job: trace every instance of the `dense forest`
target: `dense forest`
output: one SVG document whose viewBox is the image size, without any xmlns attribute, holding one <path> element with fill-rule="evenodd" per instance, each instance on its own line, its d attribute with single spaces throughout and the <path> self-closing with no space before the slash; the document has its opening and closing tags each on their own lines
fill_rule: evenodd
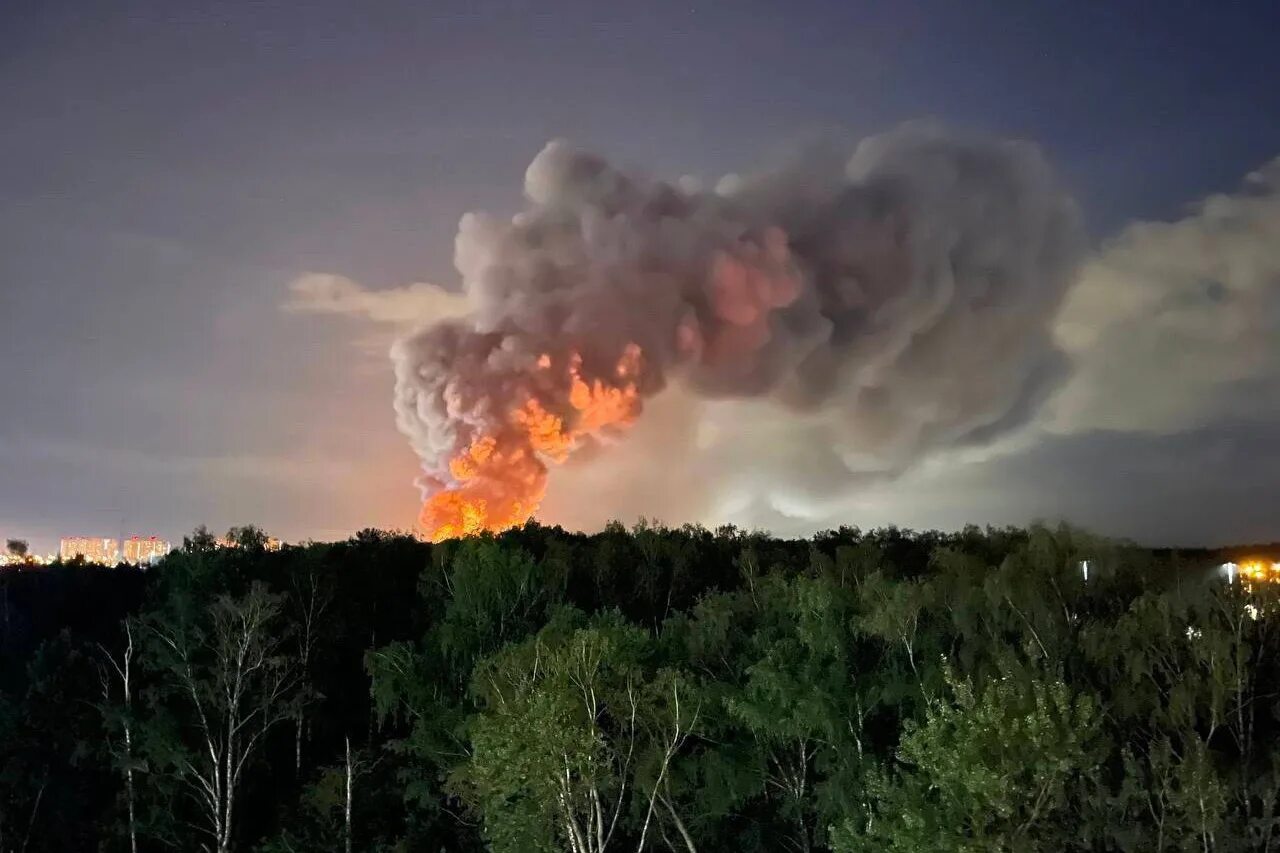
<svg viewBox="0 0 1280 853">
<path fill-rule="evenodd" d="M 613 527 L 593 536 L 533 525 L 504 534 L 429 545 L 410 537 L 367 531 L 345 542 L 267 549 L 260 530 L 233 530 L 234 548 L 199 530 L 151 570 L 65 565 L 0 572 L 0 853 L 55 851 L 571 851 L 841 851 L 1280 851 L 1280 649 L 1275 586 L 1230 584 L 1206 560 L 1100 540 L 1071 529 L 970 529 L 954 534 L 839 529 L 797 542 L 728 529 Z"/>
</svg>

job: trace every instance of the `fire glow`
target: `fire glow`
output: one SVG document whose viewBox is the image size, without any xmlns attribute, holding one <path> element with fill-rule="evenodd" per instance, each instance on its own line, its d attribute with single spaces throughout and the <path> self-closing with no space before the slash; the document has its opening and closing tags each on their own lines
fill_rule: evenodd
<svg viewBox="0 0 1280 853">
<path fill-rule="evenodd" d="M 454 483 L 427 498 L 418 521 L 426 538 L 434 542 L 480 533 L 501 531 L 527 522 L 537 510 L 545 494 L 548 463 L 562 463 L 583 441 L 615 435 L 634 423 L 642 405 L 637 383 L 642 364 L 640 347 L 628 343 L 609 376 L 585 378 L 581 355 L 573 351 L 561 366 L 547 353 L 537 359 L 537 370 L 556 383 L 566 382 L 570 409 L 562 414 L 549 411 L 541 400 L 532 395 L 508 415 L 503 430 L 478 437 L 448 463 Z"/>
</svg>

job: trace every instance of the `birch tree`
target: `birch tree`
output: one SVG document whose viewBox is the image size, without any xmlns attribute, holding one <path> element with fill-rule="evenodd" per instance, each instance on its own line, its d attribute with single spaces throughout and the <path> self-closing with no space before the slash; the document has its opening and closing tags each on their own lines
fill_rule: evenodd
<svg viewBox="0 0 1280 853">
<path fill-rule="evenodd" d="M 295 577 L 292 613 L 297 625 L 298 675 L 300 682 L 300 699 L 309 700 L 313 698 L 311 679 L 311 669 L 314 655 L 319 639 L 322 619 L 332 600 L 332 590 L 324 585 L 314 568 Z M 294 723 L 295 747 L 294 752 L 295 778 L 301 778 L 302 768 L 302 751 L 307 722 L 306 715 L 307 701 L 299 701 L 295 704 Z"/>
<path fill-rule="evenodd" d="M 136 671 L 134 667 L 135 655 L 134 618 L 126 617 L 122 623 L 126 644 L 120 654 L 114 654 L 104 647 L 99 646 L 105 664 L 100 667 L 102 682 L 103 713 L 107 715 L 108 725 L 120 731 L 120 741 L 111 746 L 124 778 L 127 816 L 127 829 L 131 853 L 137 853 L 137 801 L 135 783 L 134 709 L 133 704 Z"/>
<path fill-rule="evenodd" d="M 287 625 L 281 617 L 282 599 L 256 582 L 243 597 L 218 596 L 201 619 L 165 614 L 157 615 L 148 624 L 153 641 L 151 664 L 165 680 L 170 704 L 184 708 L 185 737 L 173 760 L 177 776 L 195 802 L 201 819 L 196 828 L 208 839 L 201 849 L 223 853 L 232 849 L 238 795 L 252 759 L 271 728 L 293 716 L 298 684 L 297 661 L 285 655 Z"/>
</svg>

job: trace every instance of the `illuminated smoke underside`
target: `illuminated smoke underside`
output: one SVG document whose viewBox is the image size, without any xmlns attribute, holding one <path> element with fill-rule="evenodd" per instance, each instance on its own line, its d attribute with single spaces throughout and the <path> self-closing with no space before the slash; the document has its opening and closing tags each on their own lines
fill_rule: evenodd
<svg viewBox="0 0 1280 853">
<path fill-rule="evenodd" d="M 819 155 L 771 172 L 724 181 L 716 192 L 691 191 L 625 175 L 597 156 L 553 142 L 531 163 L 525 179 L 526 209 L 507 223 L 470 213 L 461 220 L 455 259 L 474 312 L 464 319 L 441 322 L 395 344 L 397 422 L 422 460 L 423 531 L 434 540 L 517 525 L 534 515 L 547 489 L 548 467 L 588 444 L 619 441 L 653 395 L 674 380 L 707 397 L 762 397 L 834 420 L 841 458 L 871 460 L 883 471 L 901 470 L 930 450 L 987 440 L 1023 422 L 1065 373 L 1065 361 L 1052 342 L 1049 325 L 1072 278 L 1081 243 L 1075 208 L 1033 146 L 912 126 L 863 141 L 846 162 Z"/>
</svg>

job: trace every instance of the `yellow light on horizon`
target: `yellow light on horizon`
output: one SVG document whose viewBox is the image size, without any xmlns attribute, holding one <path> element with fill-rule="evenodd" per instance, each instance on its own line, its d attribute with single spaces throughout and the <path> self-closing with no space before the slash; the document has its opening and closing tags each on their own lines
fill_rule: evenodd
<svg viewBox="0 0 1280 853">
<path fill-rule="evenodd" d="M 1264 559 L 1251 559 L 1242 561 L 1238 565 L 1239 575 L 1243 581 L 1262 583 L 1280 583 L 1280 563 Z"/>
</svg>

